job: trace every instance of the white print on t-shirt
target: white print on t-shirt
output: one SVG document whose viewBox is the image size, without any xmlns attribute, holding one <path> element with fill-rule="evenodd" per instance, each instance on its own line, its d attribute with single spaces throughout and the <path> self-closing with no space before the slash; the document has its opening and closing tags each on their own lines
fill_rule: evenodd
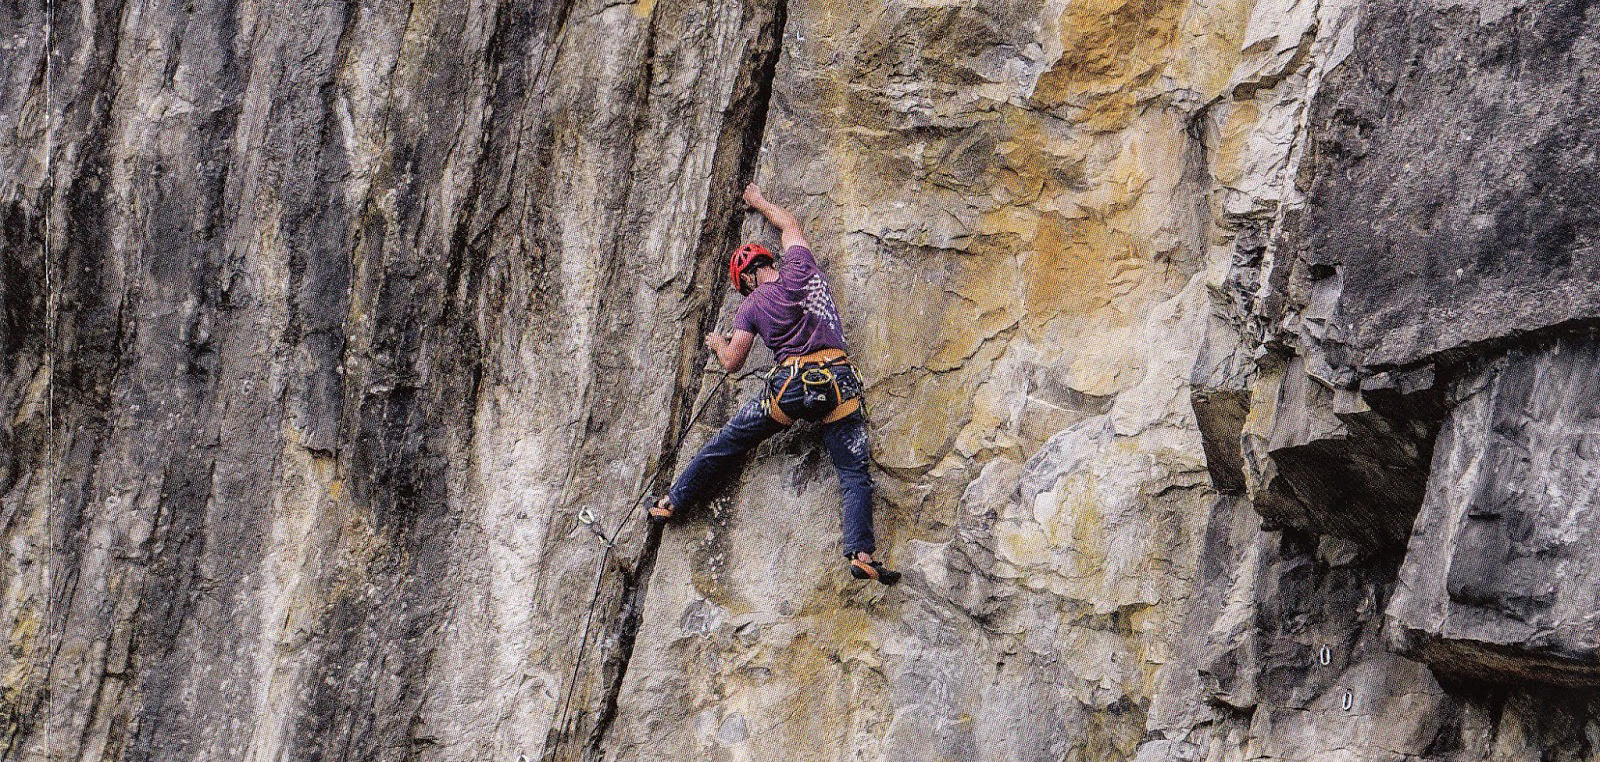
<svg viewBox="0 0 1600 762">
<path fill-rule="evenodd" d="M 826 282 L 821 274 L 814 274 L 803 284 L 806 294 L 801 304 L 805 312 L 818 316 L 824 319 L 836 335 L 842 335 L 836 309 Z"/>
</svg>

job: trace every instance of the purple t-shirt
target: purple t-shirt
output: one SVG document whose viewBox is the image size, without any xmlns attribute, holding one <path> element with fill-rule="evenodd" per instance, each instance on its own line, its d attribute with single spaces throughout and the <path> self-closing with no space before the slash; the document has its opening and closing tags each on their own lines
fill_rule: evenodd
<svg viewBox="0 0 1600 762">
<path fill-rule="evenodd" d="M 808 247 L 795 245 L 787 248 L 779 267 L 779 280 L 759 286 L 743 300 L 734 318 L 732 327 L 758 335 L 780 363 L 790 357 L 806 355 L 826 349 L 847 350 L 840 319 L 825 278 Z"/>
</svg>

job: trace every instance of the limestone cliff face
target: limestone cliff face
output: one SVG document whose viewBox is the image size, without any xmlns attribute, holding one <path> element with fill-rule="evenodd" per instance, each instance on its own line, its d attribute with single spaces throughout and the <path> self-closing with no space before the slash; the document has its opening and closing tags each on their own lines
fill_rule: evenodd
<svg viewBox="0 0 1600 762">
<path fill-rule="evenodd" d="M 1597 493 L 1600 489 L 1600 255 L 1595 249 L 1600 17 L 1584 2 L 1337 0 L 762 0 L 499 3 L 81 3 L 25 4 L 6 19 L 0 139 L 3 288 L 0 552 L 0 759 L 1171 760 L 1588 760 L 1600 758 Z M 708 372 L 699 337 L 727 320 L 725 253 L 741 238 L 771 235 L 735 205 L 750 177 L 806 220 L 868 385 L 880 544 L 907 579 L 890 590 L 850 581 L 838 557 L 837 492 L 826 456 L 806 427 L 776 437 L 712 506 L 648 532 L 629 501 L 670 474 L 758 384 Z"/>
</svg>

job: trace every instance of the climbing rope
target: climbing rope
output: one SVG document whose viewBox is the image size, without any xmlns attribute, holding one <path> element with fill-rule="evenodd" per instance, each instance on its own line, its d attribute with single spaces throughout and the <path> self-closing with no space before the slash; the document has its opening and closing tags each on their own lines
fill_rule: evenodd
<svg viewBox="0 0 1600 762">
<path fill-rule="evenodd" d="M 57 305 L 52 267 L 54 194 L 56 169 L 53 159 L 53 104 L 54 0 L 47 0 L 45 16 L 44 84 L 44 162 L 45 178 L 41 204 L 43 211 L 43 257 L 46 319 L 44 361 L 46 367 L 45 442 L 45 495 L 46 557 L 41 572 L 41 590 L 44 612 L 43 634 L 37 640 L 35 656 L 29 665 L 28 678 L 32 677 L 33 665 L 48 663 L 40 656 L 50 650 L 52 633 L 57 612 L 54 600 L 54 569 L 56 549 L 55 518 L 56 486 L 60 470 L 56 460 L 54 418 L 54 387 L 56 363 Z M 56 723 L 55 700 L 45 697 L 46 714 L 42 736 L 44 756 L 48 759 L 52 753 L 52 729 Z M 44 681 L 49 682 L 48 666 Z"/>
<path fill-rule="evenodd" d="M 643 481 L 644 487 L 632 501 L 629 512 L 609 535 L 600 530 L 599 521 L 586 506 L 580 513 L 580 522 L 590 525 L 602 542 L 604 548 L 595 576 L 594 588 L 586 617 L 578 654 L 562 706 L 560 722 L 556 725 L 556 739 L 549 756 L 553 760 L 560 746 L 567 723 L 569 710 L 577 679 L 586 655 L 587 645 L 602 584 L 604 571 L 617 537 L 631 519 L 641 503 L 650 492 L 663 466 L 669 459 L 664 457 L 658 461 L 650 475 Z M 686 423 L 669 453 L 674 462 L 690 431 L 731 376 L 725 372 L 720 374 L 716 385 Z M 742 380 L 755 372 L 751 371 L 738 377 Z"/>
</svg>

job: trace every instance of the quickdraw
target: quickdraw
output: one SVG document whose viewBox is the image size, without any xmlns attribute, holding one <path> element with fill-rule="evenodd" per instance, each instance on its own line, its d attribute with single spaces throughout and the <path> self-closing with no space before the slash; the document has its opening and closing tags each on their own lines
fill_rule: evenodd
<svg viewBox="0 0 1600 762">
<path fill-rule="evenodd" d="M 586 506 L 580 510 L 577 518 L 580 524 L 587 526 L 600 540 L 604 546 L 609 548 L 614 543 L 614 538 L 607 536 L 599 524 L 599 520 L 590 507 Z"/>
</svg>

